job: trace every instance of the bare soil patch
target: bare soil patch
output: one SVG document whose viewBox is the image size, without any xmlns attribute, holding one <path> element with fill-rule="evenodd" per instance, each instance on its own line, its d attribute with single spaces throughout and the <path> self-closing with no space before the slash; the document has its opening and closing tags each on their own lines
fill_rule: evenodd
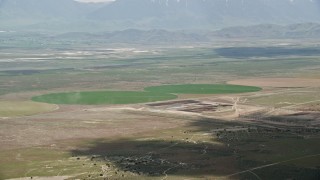
<svg viewBox="0 0 320 180">
<path fill-rule="evenodd" d="M 121 137 L 143 132 L 147 132 L 162 129 L 166 129 L 181 126 L 188 122 L 173 118 L 157 116 L 146 114 L 131 113 L 130 111 L 122 110 L 116 110 L 112 109 L 108 110 L 93 111 L 85 109 L 82 109 L 86 107 L 76 107 L 64 109 L 66 107 L 61 107 L 61 110 L 53 113 L 42 114 L 20 118 L 0 119 L 2 126 L 0 126 L 0 139 L 1 145 L 0 150 L 5 149 L 10 149 L 46 145 L 50 145 L 61 141 L 73 139 L 87 139 Z"/>
<path fill-rule="evenodd" d="M 151 107 L 151 108 L 162 109 L 160 110 L 167 111 L 175 111 L 192 113 L 196 113 L 201 114 L 205 112 L 217 112 L 223 110 L 231 109 L 232 105 L 233 106 L 230 102 L 226 103 L 221 102 L 217 101 L 205 100 L 207 101 L 198 100 L 194 100 L 188 99 L 190 100 L 184 100 L 170 101 L 158 103 L 151 103 L 147 105 Z"/>
<path fill-rule="evenodd" d="M 32 179 L 37 180 L 64 180 L 70 178 L 70 176 L 54 176 L 50 177 L 31 177 L 33 178 L 29 177 L 18 178 L 12 179 L 8 179 L 11 180 L 28 180 Z"/>
</svg>

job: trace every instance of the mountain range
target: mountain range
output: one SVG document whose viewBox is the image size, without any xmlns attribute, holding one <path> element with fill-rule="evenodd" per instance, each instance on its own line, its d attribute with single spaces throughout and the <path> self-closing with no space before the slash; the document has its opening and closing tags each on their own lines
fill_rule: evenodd
<svg viewBox="0 0 320 180">
<path fill-rule="evenodd" d="M 19 45 L 24 44 L 28 44 L 31 42 L 45 48 L 47 44 L 52 44 L 53 46 L 62 42 L 65 44 L 84 44 L 89 45 L 93 43 L 108 45 L 127 44 L 152 45 L 185 45 L 190 44 L 194 45 L 198 43 L 200 44 L 216 42 L 220 40 L 230 40 L 234 39 L 239 40 L 251 40 L 255 41 L 257 40 L 276 39 L 280 40 L 289 39 L 296 39 L 300 40 L 311 39 L 315 41 L 320 40 L 320 24 L 312 23 L 303 23 L 299 24 L 293 24 L 284 26 L 271 24 L 265 24 L 249 26 L 242 26 L 230 27 L 215 31 L 200 32 L 182 31 L 177 31 L 158 29 L 148 30 L 130 29 L 108 32 L 78 32 L 56 33 L 28 32 L 14 31 L 0 31 L 0 40 L 2 47 L 11 47 L 13 42 L 17 42 Z"/>
<path fill-rule="evenodd" d="M 83 3 L 72 0 L 0 0 L 0 30 L 12 30 L 51 31 L 67 32 L 76 31 L 86 32 L 99 31 L 110 31 L 130 29 L 136 29 L 149 30 L 154 29 L 177 30 L 216 30 L 232 26 L 245 26 L 261 24 L 275 24 L 282 25 L 311 22 L 320 23 L 320 0 L 117 0 L 111 3 Z"/>
<path fill-rule="evenodd" d="M 210 32 L 207 36 L 211 37 L 220 38 L 266 38 L 264 39 L 271 38 L 288 38 L 292 39 L 299 38 L 320 38 L 320 24 L 312 23 L 301 23 L 297 24 L 292 24 L 283 26 L 279 25 L 271 24 L 265 24 L 249 26 L 242 26 L 230 27 L 226 28 L 216 31 Z"/>
</svg>

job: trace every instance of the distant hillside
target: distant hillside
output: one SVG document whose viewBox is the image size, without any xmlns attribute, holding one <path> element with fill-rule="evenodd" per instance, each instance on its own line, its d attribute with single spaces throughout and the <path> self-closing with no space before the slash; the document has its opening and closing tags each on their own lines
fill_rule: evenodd
<svg viewBox="0 0 320 180">
<path fill-rule="evenodd" d="M 152 44 L 156 45 L 161 44 L 167 44 L 169 45 L 176 44 L 208 43 L 223 39 L 234 39 L 232 38 L 241 39 L 282 39 L 306 39 L 304 38 L 320 39 L 320 24 L 310 23 L 305 23 L 303 24 L 295 24 L 284 26 L 268 24 L 242 27 L 231 27 L 216 31 L 203 32 L 195 31 L 172 31 L 157 29 L 149 30 L 129 29 L 120 31 L 98 32 L 77 32 L 79 31 L 64 33 L 42 33 L 26 31 L 0 31 L 0 41 L 3 43 L 7 42 L 10 44 L 13 40 L 16 42 L 23 41 L 27 43 L 31 41 L 36 42 L 39 44 L 48 44 L 56 42 L 68 42 L 78 44 L 86 43 L 87 44 L 95 43 L 110 44 Z"/>
<path fill-rule="evenodd" d="M 102 41 L 110 43 L 132 43 L 141 44 L 186 43 L 195 43 L 214 42 L 215 40 L 222 39 L 242 38 L 245 39 L 253 38 L 262 39 L 299 39 L 307 38 L 320 39 L 320 24 L 312 23 L 301 23 L 297 24 L 293 24 L 284 26 L 279 25 L 267 24 L 249 26 L 241 26 L 226 28 L 219 30 L 206 33 L 194 31 L 195 32 L 177 31 L 172 31 L 156 29 L 150 30 L 126 29 L 128 30 L 110 32 L 98 33 L 80 33 L 82 32 L 74 33 L 66 33 L 56 36 L 56 38 L 67 39 L 89 39 Z"/>
<path fill-rule="evenodd" d="M 301 23 L 299 24 L 295 24 L 284 26 L 270 24 L 266 24 L 251 26 L 241 27 L 243 26 L 237 27 L 235 27 L 225 28 L 221 30 L 213 32 L 208 34 L 211 38 L 217 37 L 222 38 L 251 38 L 249 37 L 256 38 L 320 38 L 320 24 L 312 23 Z"/>
</svg>

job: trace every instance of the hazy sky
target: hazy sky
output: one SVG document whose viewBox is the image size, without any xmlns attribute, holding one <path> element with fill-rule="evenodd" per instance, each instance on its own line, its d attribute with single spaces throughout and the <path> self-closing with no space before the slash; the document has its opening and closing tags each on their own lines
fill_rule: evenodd
<svg viewBox="0 0 320 180">
<path fill-rule="evenodd" d="M 115 0 L 77 0 L 75 1 L 86 2 L 110 2 Z"/>
</svg>

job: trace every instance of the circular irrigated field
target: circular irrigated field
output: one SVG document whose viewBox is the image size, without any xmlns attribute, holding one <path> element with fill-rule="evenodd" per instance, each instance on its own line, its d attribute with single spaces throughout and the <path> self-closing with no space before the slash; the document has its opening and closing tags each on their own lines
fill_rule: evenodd
<svg viewBox="0 0 320 180">
<path fill-rule="evenodd" d="M 235 85 L 215 84 L 210 85 L 208 84 L 187 84 L 185 85 L 170 85 L 147 87 L 144 92 L 130 91 L 110 91 L 76 92 L 58 93 L 48 94 L 37 96 L 32 98 L 33 101 L 50 103 L 55 104 L 72 104 L 89 105 L 112 104 L 130 104 L 151 102 L 169 100 L 177 98 L 176 94 L 224 94 L 235 93 L 254 92 L 262 89 L 258 87 L 246 86 Z"/>
<path fill-rule="evenodd" d="M 260 89 L 262 88 L 251 86 L 232 85 L 224 84 L 185 84 L 181 85 L 169 85 L 157 86 L 149 87 L 145 88 L 145 91 L 154 92 L 170 93 L 177 94 L 224 94 L 237 93 L 254 92 L 262 90 Z"/>
<path fill-rule="evenodd" d="M 242 85 L 251 86 L 270 87 L 320 87 L 320 79 L 300 78 L 253 78 L 249 79 L 244 79 L 229 81 L 228 84 Z"/>
<path fill-rule="evenodd" d="M 47 112 L 53 111 L 53 110 L 57 109 L 57 106 L 55 105 L 43 103 L 34 102 L 26 101 L 0 101 L 0 117 L 10 117 L 25 116 L 37 114 Z"/>
<path fill-rule="evenodd" d="M 177 95 L 154 92 L 146 92 L 124 91 L 97 91 L 95 92 L 80 92 L 58 93 L 48 94 L 37 96 L 32 98 L 33 101 L 44 102 L 56 104 L 76 104 L 89 105 L 110 104 L 128 104 L 141 103 L 159 101 L 174 99 L 178 96 Z"/>
</svg>

